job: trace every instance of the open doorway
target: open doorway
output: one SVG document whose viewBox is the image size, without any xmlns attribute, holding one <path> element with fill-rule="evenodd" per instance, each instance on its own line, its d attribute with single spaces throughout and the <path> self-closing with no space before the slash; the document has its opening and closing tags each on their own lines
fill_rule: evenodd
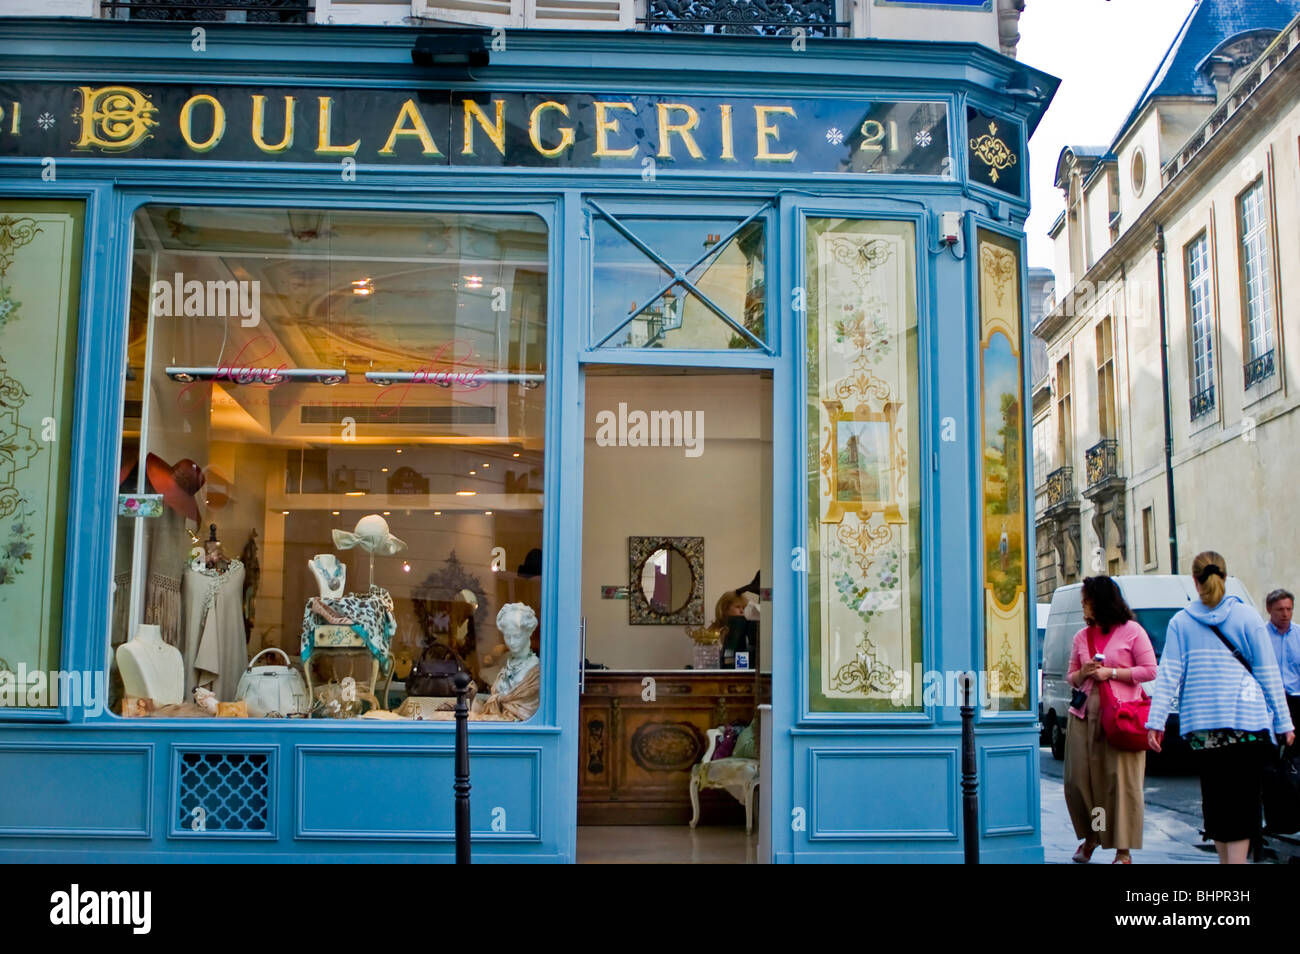
<svg viewBox="0 0 1300 954">
<path fill-rule="evenodd" d="M 585 659 L 579 708 L 578 861 L 754 861 L 763 802 L 758 706 L 771 702 L 770 604 L 772 507 L 772 384 L 770 372 L 594 366 L 586 368 L 582 581 Z"/>
</svg>

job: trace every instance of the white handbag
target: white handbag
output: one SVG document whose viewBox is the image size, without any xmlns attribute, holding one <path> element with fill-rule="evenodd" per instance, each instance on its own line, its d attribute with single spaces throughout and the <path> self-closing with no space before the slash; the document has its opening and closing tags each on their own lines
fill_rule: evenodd
<svg viewBox="0 0 1300 954">
<path fill-rule="evenodd" d="M 235 701 L 245 700 L 249 717 L 264 717 L 270 715 L 286 717 L 292 714 L 304 714 L 310 711 L 309 695 L 302 674 L 291 666 L 289 656 L 278 648 L 272 647 L 260 652 L 251 660 L 237 687 Z M 284 658 L 285 666 L 273 665 L 254 668 L 259 658 L 269 652 L 279 653 Z"/>
</svg>

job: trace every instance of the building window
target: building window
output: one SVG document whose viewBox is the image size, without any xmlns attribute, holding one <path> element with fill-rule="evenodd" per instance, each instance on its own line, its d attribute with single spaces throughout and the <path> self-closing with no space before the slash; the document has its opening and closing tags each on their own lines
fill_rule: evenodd
<svg viewBox="0 0 1300 954">
<path fill-rule="evenodd" d="M 110 654 L 123 714 L 193 714 L 195 688 L 207 688 L 218 714 L 279 718 L 306 715 L 347 718 L 378 707 L 434 721 L 450 716 L 437 708 L 456 670 L 470 672 L 483 714 L 526 720 L 539 706 L 537 658 L 528 647 L 540 616 L 549 231 L 541 218 L 521 213 L 392 213 L 311 209 L 151 207 L 135 214 Z M 264 662 L 301 661 L 305 685 L 287 676 L 273 693 L 235 699 L 251 653 L 265 649 Z M 174 659 L 174 676 L 152 679 L 131 660 L 148 650 Z"/>
<path fill-rule="evenodd" d="M 1148 568 L 1154 566 L 1157 561 L 1155 554 L 1155 520 L 1153 507 L 1144 507 L 1142 513 L 1143 564 Z"/>
<path fill-rule="evenodd" d="M 1070 357 L 1066 355 L 1057 362 L 1056 370 L 1057 386 L 1056 408 L 1057 412 L 1057 442 L 1058 466 L 1067 467 L 1072 465 L 1073 439 L 1073 426 Z"/>
<path fill-rule="evenodd" d="M 1273 351 L 1273 317 L 1274 311 L 1271 245 L 1268 223 L 1268 211 L 1264 184 L 1261 178 L 1238 198 L 1238 224 L 1240 239 L 1240 274 L 1245 328 L 1246 387 L 1250 386 L 1272 375 L 1274 370 Z"/>
<path fill-rule="evenodd" d="M 1095 331 L 1096 338 L 1099 432 L 1103 440 L 1114 439 L 1117 435 L 1114 356 L 1112 319 L 1108 316 L 1097 325 Z"/>
<path fill-rule="evenodd" d="M 1034 461 L 1034 484 L 1036 488 L 1041 487 L 1045 484 L 1050 468 L 1050 462 L 1048 446 L 1050 431 L 1050 420 L 1046 416 L 1034 424 L 1032 436 Z"/>
<path fill-rule="evenodd" d="M 1134 152 L 1131 164 L 1131 180 L 1134 196 L 1140 198 L 1144 191 L 1146 174 L 1146 162 L 1144 152 L 1139 148 Z"/>
<path fill-rule="evenodd" d="M 1212 277 L 1210 262 L 1208 235 L 1204 232 L 1185 248 L 1186 285 L 1192 352 L 1191 401 L 1191 416 L 1193 420 L 1214 410 L 1214 379 Z"/>
</svg>

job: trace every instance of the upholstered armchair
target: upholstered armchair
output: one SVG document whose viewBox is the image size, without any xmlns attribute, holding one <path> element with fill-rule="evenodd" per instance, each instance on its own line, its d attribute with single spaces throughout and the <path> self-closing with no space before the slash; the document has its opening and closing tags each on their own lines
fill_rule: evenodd
<svg viewBox="0 0 1300 954">
<path fill-rule="evenodd" d="M 741 732 L 732 755 L 715 760 L 714 755 L 727 727 L 712 728 L 707 731 L 708 745 L 700 761 L 691 768 L 690 795 L 693 812 L 690 827 L 696 828 L 700 814 L 699 795 L 700 789 L 720 789 L 726 791 L 746 807 L 746 832 L 752 831 L 754 790 L 758 787 L 760 766 L 754 732 L 753 723 Z"/>
</svg>

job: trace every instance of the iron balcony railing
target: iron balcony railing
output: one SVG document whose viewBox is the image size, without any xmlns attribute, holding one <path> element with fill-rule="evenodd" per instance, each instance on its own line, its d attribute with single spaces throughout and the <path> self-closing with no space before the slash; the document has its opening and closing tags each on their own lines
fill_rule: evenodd
<svg viewBox="0 0 1300 954">
<path fill-rule="evenodd" d="M 101 0 L 100 4 L 104 18 L 162 21 L 262 23 L 305 24 L 312 6 L 311 0 Z"/>
<path fill-rule="evenodd" d="M 1043 495 L 1045 504 L 1044 512 L 1051 512 L 1061 507 L 1076 502 L 1076 497 L 1073 484 L 1072 466 L 1059 467 L 1050 473 L 1047 478 Z"/>
<path fill-rule="evenodd" d="M 850 22 L 837 19 L 836 0 L 649 0 L 646 17 L 637 21 L 644 29 L 654 32 L 679 32 L 756 35 L 794 35 L 795 29 L 802 29 L 807 37 L 832 37 L 849 35 Z"/>
<path fill-rule="evenodd" d="M 1085 455 L 1087 484 L 1089 488 L 1097 487 L 1109 480 L 1119 478 L 1118 463 L 1118 441 L 1114 439 L 1104 439 L 1087 450 Z"/>
<path fill-rule="evenodd" d="M 1244 365 L 1245 388 L 1248 389 L 1272 376 L 1275 372 L 1274 350 L 1270 349 L 1269 351 L 1252 360 Z"/>
<path fill-rule="evenodd" d="M 1215 396 L 1213 385 L 1197 393 L 1190 400 L 1190 416 L 1193 421 L 1213 411 L 1215 407 Z"/>
</svg>

